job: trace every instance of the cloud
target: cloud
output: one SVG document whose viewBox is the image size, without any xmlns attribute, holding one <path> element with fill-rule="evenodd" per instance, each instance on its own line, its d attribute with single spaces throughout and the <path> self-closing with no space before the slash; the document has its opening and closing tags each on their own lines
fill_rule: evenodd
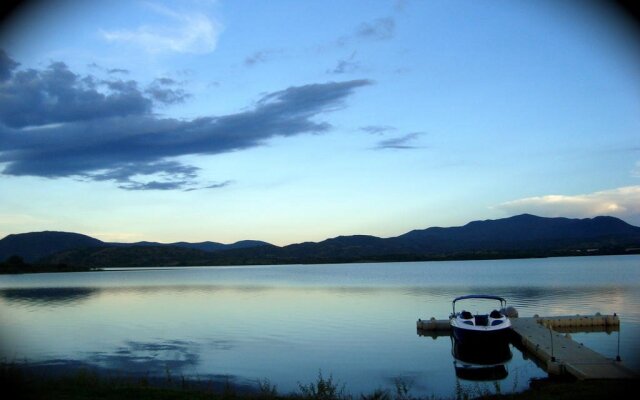
<svg viewBox="0 0 640 400">
<path fill-rule="evenodd" d="M 370 22 L 362 23 L 358 28 L 355 35 L 360 38 L 374 40 L 386 40 L 392 38 L 395 32 L 395 23 L 394 18 L 388 17 L 386 18 L 380 18 Z"/>
<path fill-rule="evenodd" d="M 117 116 L 123 116 L 148 113 L 153 103 L 141 93 L 136 82 L 118 80 L 100 81 L 90 76 L 82 78 L 70 71 L 64 63 L 54 62 L 42 71 L 31 69 L 14 72 L 11 78 L 1 83 L 0 90 L 0 121 L 10 127 L 17 128 L 55 123 L 76 121 Z"/>
<path fill-rule="evenodd" d="M 369 22 L 363 22 L 349 34 L 339 37 L 332 45 L 336 45 L 342 47 L 354 42 L 371 41 L 382 41 L 392 39 L 395 35 L 395 20 L 391 17 L 382 17 Z"/>
<path fill-rule="evenodd" d="M 249 108 L 237 113 L 218 116 L 207 116 L 191 120 L 161 118 L 152 112 L 153 102 L 158 100 L 159 92 L 141 91 L 135 81 L 101 81 L 91 76 L 81 77 L 73 73 L 62 63 L 54 63 L 43 71 L 31 69 L 14 73 L 10 79 L 0 84 L 0 163 L 5 164 L 1 174 L 17 176 L 37 176 L 49 178 L 72 177 L 83 180 L 112 181 L 127 190 L 183 190 L 206 187 L 215 188 L 215 184 L 198 182 L 198 168 L 176 161 L 178 157 L 189 155 L 212 155 L 247 149 L 262 145 L 271 138 L 325 132 L 331 128 L 330 123 L 317 120 L 321 115 L 344 107 L 344 100 L 356 90 L 373 82 L 365 80 L 319 83 L 292 87 L 266 94 Z M 160 88 L 176 83 L 167 79 L 154 82 Z"/>
<path fill-rule="evenodd" d="M 129 74 L 129 71 L 126 69 L 116 68 L 112 68 L 114 69 L 109 69 L 106 71 L 110 74 L 114 74 L 118 73 L 123 74 Z"/>
<path fill-rule="evenodd" d="M 249 56 L 245 58 L 244 62 L 245 66 L 251 67 L 257 64 L 268 62 L 270 60 L 278 53 L 282 53 L 282 51 L 276 50 L 260 50 L 262 51 L 257 51 Z"/>
<path fill-rule="evenodd" d="M 20 65 L 16 62 L 9 57 L 4 50 L 0 49 L 0 83 L 7 80 L 11 77 L 12 71 Z"/>
<path fill-rule="evenodd" d="M 364 126 L 359 129 L 363 131 L 372 134 L 383 134 L 387 132 L 394 131 L 396 130 L 396 128 L 392 126 L 382 125 L 372 125 L 368 126 Z"/>
<path fill-rule="evenodd" d="M 207 189 L 218 189 L 223 188 L 232 184 L 236 182 L 232 180 L 228 180 L 223 182 L 218 183 L 214 183 L 206 186 L 200 187 L 193 187 L 185 189 L 183 190 L 187 192 L 191 191 Z"/>
<path fill-rule="evenodd" d="M 403 149 L 401 150 L 410 149 L 414 149 L 419 147 L 410 143 L 412 142 L 421 135 L 424 133 L 420 132 L 413 132 L 400 137 L 392 138 L 380 141 L 376 144 L 376 149 Z"/>
<path fill-rule="evenodd" d="M 327 70 L 327 73 L 337 74 L 352 73 L 361 70 L 360 64 L 354 60 L 356 53 L 357 52 L 353 52 L 350 57 L 338 61 L 337 65 L 333 69 Z"/>
<path fill-rule="evenodd" d="M 182 103 L 191 96 L 180 88 L 171 87 L 179 84 L 175 80 L 168 78 L 157 78 L 144 90 L 152 99 L 163 104 L 173 104 Z"/>
<path fill-rule="evenodd" d="M 152 53 L 170 52 L 203 54 L 213 52 L 216 48 L 218 39 L 223 29 L 222 25 L 212 18 L 203 13 L 196 12 L 180 13 L 158 5 L 148 4 L 154 13 L 165 17 L 165 24 L 153 26 L 147 25 L 141 26 L 134 30 L 123 29 L 119 30 L 105 30 L 101 32 L 103 37 L 110 42 L 121 42 L 130 43 L 141 47 L 146 51 Z"/>
<path fill-rule="evenodd" d="M 586 194 L 574 195 L 549 195 L 525 198 L 503 203 L 495 207 L 512 214 L 528 213 L 551 217 L 563 216 L 568 217 L 590 217 L 602 215 L 616 216 L 630 220 L 640 221 L 640 186 L 629 186 Z"/>
</svg>

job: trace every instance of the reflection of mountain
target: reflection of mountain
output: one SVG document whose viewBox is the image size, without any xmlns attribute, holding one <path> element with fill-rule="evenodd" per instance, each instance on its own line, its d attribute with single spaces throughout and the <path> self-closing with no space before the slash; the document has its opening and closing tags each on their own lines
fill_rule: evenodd
<svg viewBox="0 0 640 400">
<path fill-rule="evenodd" d="M 4 289 L 0 290 L 0 297 L 9 302 L 17 302 L 23 304 L 38 306 L 47 305 L 60 305 L 87 300 L 98 293 L 100 289 L 90 288 L 30 288 L 26 289 Z"/>
</svg>

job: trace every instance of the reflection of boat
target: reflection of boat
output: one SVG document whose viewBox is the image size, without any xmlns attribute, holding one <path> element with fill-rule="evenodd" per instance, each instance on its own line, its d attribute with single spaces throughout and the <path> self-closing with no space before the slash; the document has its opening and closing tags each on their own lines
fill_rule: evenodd
<svg viewBox="0 0 640 400">
<path fill-rule="evenodd" d="M 490 347 L 470 345 L 459 341 L 452 337 L 452 354 L 454 358 L 454 366 L 457 378 L 476 381 L 493 380 L 500 380 L 505 378 L 509 375 L 505 364 L 513 357 L 507 340 Z"/>
<path fill-rule="evenodd" d="M 450 324 L 452 328 L 454 337 L 459 341 L 469 345 L 475 345 L 481 347 L 490 347 L 508 342 L 511 331 L 511 323 L 509 319 L 505 314 L 506 305 L 506 301 L 503 297 L 488 295 L 468 295 L 455 298 L 453 301 L 453 311 L 450 317 Z M 475 315 L 464 309 L 460 312 L 456 312 L 456 302 L 463 300 L 488 300 L 498 300 L 500 304 L 500 309 L 495 309 L 486 314 L 475 313 Z"/>
</svg>

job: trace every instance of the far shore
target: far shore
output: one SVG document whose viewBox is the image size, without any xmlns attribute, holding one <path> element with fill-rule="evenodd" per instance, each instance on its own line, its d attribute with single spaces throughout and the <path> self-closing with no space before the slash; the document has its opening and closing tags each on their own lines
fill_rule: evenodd
<svg viewBox="0 0 640 400">
<path fill-rule="evenodd" d="M 138 269 L 197 267 L 217 267 L 283 265 L 313 265 L 336 264 L 417 262 L 458 261 L 508 260 L 573 257 L 588 257 L 618 255 L 640 255 L 640 250 L 636 252 L 598 252 L 549 255 L 537 255 L 531 254 L 515 256 L 511 255 L 485 254 L 481 256 L 459 255 L 432 257 L 408 257 L 376 259 L 343 259 L 329 260 L 323 259 L 303 260 L 272 260 L 270 262 L 223 263 L 192 265 L 177 263 L 147 265 L 107 266 L 79 266 L 62 263 L 53 264 L 49 263 L 27 263 L 21 257 L 13 256 L 4 261 L 0 262 L 0 275 L 7 274 L 23 274 L 69 272 L 84 272 L 101 271 L 112 268 L 124 271 Z"/>
</svg>

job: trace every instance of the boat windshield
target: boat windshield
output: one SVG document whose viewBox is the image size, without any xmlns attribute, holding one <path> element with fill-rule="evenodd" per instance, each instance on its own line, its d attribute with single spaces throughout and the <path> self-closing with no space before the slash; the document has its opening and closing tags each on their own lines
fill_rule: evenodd
<svg viewBox="0 0 640 400">
<path fill-rule="evenodd" d="M 461 296 L 454 299 L 452 303 L 453 307 L 453 314 L 456 315 L 456 302 L 463 300 L 495 300 L 500 302 L 500 307 L 505 309 L 506 305 L 506 299 L 499 296 L 489 295 L 464 295 L 466 296 Z"/>
</svg>

